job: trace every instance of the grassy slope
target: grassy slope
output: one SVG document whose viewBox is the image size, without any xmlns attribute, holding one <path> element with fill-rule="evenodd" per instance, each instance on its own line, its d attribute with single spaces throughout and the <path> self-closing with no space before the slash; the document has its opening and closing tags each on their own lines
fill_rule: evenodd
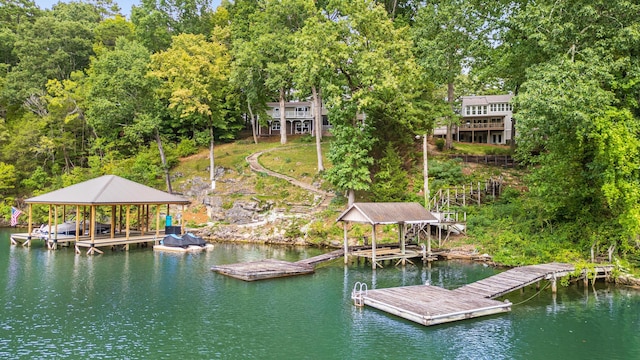
<svg viewBox="0 0 640 360">
<path fill-rule="evenodd" d="M 244 199 L 259 199 L 265 201 L 273 201 L 278 208 L 288 209 L 297 204 L 309 204 L 313 202 L 313 196 L 285 181 L 251 172 L 245 158 L 255 152 L 264 151 L 259 160 L 262 166 L 276 172 L 287 175 L 307 183 L 320 183 L 322 188 L 331 190 L 330 184 L 326 183 L 317 172 L 317 161 L 315 144 L 302 137 L 291 137 L 287 145 L 281 146 L 277 137 L 261 138 L 259 144 L 254 144 L 250 141 L 243 140 L 232 143 L 218 145 L 215 150 L 216 167 L 223 167 L 227 170 L 223 178 L 218 181 L 216 190 L 212 194 L 223 196 L 225 204 L 231 205 L 233 201 Z M 334 222 L 338 213 L 344 209 L 345 203 L 337 200 L 329 209 L 318 215 L 313 222 L 300 224 L 309 228 L 307 232 L 310 242 L 320 243 L 340 239 L 342 235 L 342 228 Z M 177 189 L 189 179 L 197 176 L 208 179 L 208 150 L 202 152 L 182 160 L 179 166 L 172 170 L 172 174 L 178 174 L 175 183 Z M 504 172 L 498 168 L 469 164 L 463 166 L 464 177 L 470 179 L 483 179 L 505 173 L 509 179 L 518 179 L 517 173 L 512 170 Z M 466 153 L 481 154 L 486 148 L 493 152 L 496 147 L 476 144 L 456 144 L 456 147 L 464 147 Z M 397 240 L 394 226 L 381 227 L 380 240 L 392 242 Z M 422 163 L 418 163 L 410 172 L 412 179 L 418 179 L 416 187 L 421 187 Z M 368 229 L 356 225 L 350 232 L 354 238 L 359 238 L 368 233 Z M 328 150 L 330 138 L 326 138 L 322 145 L 324 155 Z M 332 166 L 324 156 L 325 169 Z M 429 152 L 433 158 L 437 158 L 438 152 Z M 460 242 L 468 242 L 470 239 L 461 239 Z"/>
<path fill-rule="evenodd" d="M 583 249 L 577 249 L 575 244 L 565 238 L 561 232 L 544 235 L 544 225 L 539 232 L 534 223 L 521 222 L 514 214 L 528 211 L 519 200 L 518 194 L 526 190 L 522 179 L 526 172 L 519 170 L 473 164 L 461 164 L 463 181 L 477 181 L 486 179 L 491 176 L 502 176 L 510 193 L 492 205 L 474 206 L 464 209 L 468 214 L 469 236 L 453 238 L 442 245 L 446 248 L 463 248 L 491 254 L 497 262 L 508 265 L 519 265 L 552 261 L 563 261 L 580 262 L 589 256 Z M 213 194 L 223 197 L 230 206 L 237 199 L 256 199 L 275 202 L 275 206 L 285 211 L 296 205 L 311 205 L 314 201 L 314 196 L 282 180 L 253 172 L 249 168 L 245 158 L 255 152 L 266 151 L 258 160 L 264 167 L 308 183 L 320 183 L 323 189 L 332 190 L 317 172 L 316 145 L 304 138 L 292 137 L 287 145 L 281 146 L 277 137 L 269 139 L 261 138 L 258 145 L 246 140 L 216 146 L 216 165 L 228 169 Z M 293 222 L 291 234 L 299 236 L 304 227 L 307 242 L 322 244 L 342 240 L 342 226 L 334 221 L 346 205 L 343 199 L 339 198 L 326 210 L 316 215 L 312 221 Z M 182 161 L 172 174 L 182 174 L 176 180 L 176 186 L 195 176 L 208 178 L 208 153 L 206 150 Z M 502 154 L 510 152 L 508 148 L 490 145 L 455 143 L 456 151 L 468 154 Z M 416 192 L 422 185 L 422 162 L 417 162 L 409 172 L 411 183 L 409 192 Z M 396 226 L 384 226 L 379 228 L 378 238 L 381 243 L 397 241 Z M 370 228 L 353 224 L 348 234 L 355 241 L 369 234 Z M 431 145 L 430 158 L 437 161 L 440 153 Z M 323 142 L 323 153 L 328 151 L 330 137 Z M 325 168 L 332 166 L 325 158 Z"/>
</svg>

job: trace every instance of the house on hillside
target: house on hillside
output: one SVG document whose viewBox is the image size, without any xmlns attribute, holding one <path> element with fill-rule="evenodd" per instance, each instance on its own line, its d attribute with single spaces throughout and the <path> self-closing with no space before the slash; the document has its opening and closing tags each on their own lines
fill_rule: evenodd
<svg viewBox="0 0 640 360">
<path fill-rule="evenodd" d="M 322 115 L 323 125 L 323 134 L 327 133 L 331 127 L 328 120 L 326 108 L 322 105 L 320 109 L 316 109 L 313 102 L 309 101 L 297 101 L 293 102 L 285 102 L 285 109 L 280 109 L 280 102 L 267 102 L 267 111 L 268 117 L 266 125 L 261 125 L 257 132 L 259 136 L 279 135 L 281 130 L 281 118 L 280 120 L 281 111 L 285 111 L 286 123 L 286 129 L 287 135 L 304 134 L 309 134 L 314 135 L 314 121 L 316 112 L 320 111 Z"/>
<path fill-rule="evenodd" d="M 461 120 L 458 126 L 455 126 L 453 130 L 453 138 L 458 141 L 462 142 L 496 144 L 509 144 L 512 139 L 512 106 L 510 102 L 513 96 L 509 94 L 503 95 L 463 96 L 460 112 Z M 446 127 L 441 127 L 434 130 L 434 136 L 441 137 L 446 136 Z"/>
</svg>

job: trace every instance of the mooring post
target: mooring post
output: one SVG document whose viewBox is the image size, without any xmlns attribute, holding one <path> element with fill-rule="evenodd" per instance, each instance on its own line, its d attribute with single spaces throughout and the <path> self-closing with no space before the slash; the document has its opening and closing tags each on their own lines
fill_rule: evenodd
<svg viewBox="0 0 640 360">
<path fill-rule="evenodd" d="M 556 276 L 554 272 L 552 280 L 552 293 L 555 294 L 557 293 L 557 285 Z"/>
</svg>

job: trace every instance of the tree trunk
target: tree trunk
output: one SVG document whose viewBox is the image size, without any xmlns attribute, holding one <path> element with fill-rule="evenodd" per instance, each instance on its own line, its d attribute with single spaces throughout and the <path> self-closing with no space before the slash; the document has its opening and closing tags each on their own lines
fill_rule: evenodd
<svg viewBox="0 0 640 360">
<path fill-rule="evenodd" d="M 167 192 L 171 194 L 172 194 L 172 188 L 171 181 L 169 173 L 169 170 L 165 154 L 163 148 L 161 137 L 160 137 L 158 128 L 156 128 L 155 131 L 155 136 L 160 155 L 163 170 L 167 187 Z"/>
<path fill-rule="evenodd" d="M 210 148 L 209 152 L 210 164 L 210 173 L 211 189 L 215 189 L 215 180 L 214 175 L 215 177 L 214 158 L 214 133 L 213 124 L 210 128 Z"/>
<path fill-rule="evenodd" d="M 446 140 L 445 147 L 447 149 L 453 149 L 453 137 L 452 133 L 453 125 L 453 116 L 452 114 L 447 124 Z M 450 109 L 453 114 L 454 106 L 454 85 L 453 81 L 448 83 L 447 92 L 448 101 Z"/>
<path fill-rule="evenodd" d="M 283 145 L 287 143 L 287 125 L 285 103 L 285 92 L 284 88 L 281 88 L 280 91 L 279 105 L 280 107 L 280 124 L 281 144 L 284 144 Z"/>
<path fill-rule="evenodd" d="M 515 153 L 516 145 L 516 119 L 513 115 L 513 113 L 512 112 L 511 127 L 511 135 L 510 148 L 513 154 L 514 151 Z M 519 92 L 520 86 L 521 85 L 517 85 L 515 88 L 514 94 L 517 96 Z"/>
<path fill-rule="evenodd" d="M 251 106 L 249 101 L 247 99 L 247 104 L 251 122 L 253 139 L 255 144 L 258 144 L 257 134 L 256 127 L 257 129 L 256 123 L 257 119 L 254 119 L 254 117 Z"/>
<path fill-rule="evenodd" d="M 355 201 L 355 192 L 353 189 L 349 189 L 348 191 L 347 189 L 348 206 L 351 206 Z"/>
<path fill-rule="evenodd" d="M 314 126 L 316 142 L 316 147 L 318 167 L 318 173 L 324 171 L 322 152 L 321 142 L 322 136 L 322 123 L 321 104 L 320 97 L 317 90 L 315 86 L 312 86 L 312 93 L 314 104 L 315 126 Z"/>
</svg>

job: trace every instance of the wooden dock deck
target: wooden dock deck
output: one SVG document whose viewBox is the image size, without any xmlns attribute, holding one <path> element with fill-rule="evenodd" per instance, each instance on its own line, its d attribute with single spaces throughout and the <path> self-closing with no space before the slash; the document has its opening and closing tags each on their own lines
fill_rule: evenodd
<svg viewBox="0 0 640 360">
<path fill-rule="evenodd" d="M 211 270 L 227 276 L 247 281 L 252 281 L 276 278 L 281 277 L 309 274 L 315 271 L 313 265 L 304 264 L 272 259 L 266 259 L 259 261 L 213 266 Z"/>
<path fill-rule="evenodd" d="M 552 291 L 556 291 L 556 279 L 573 274 L 576 270 L 575 265 L 560 263 L 551 263 L 514 268 L 453 290 L 448 290 L 434 286 L 426 285 L 367 290 L 365 285 L 356 282 L 352 295 L 355 304 L 359 306 L 367 305 L 389 313 L 427 326 L 511 311 L 511 303 L 507 301 L 501 302 L 494 299 L 516 290 L 543 280 L 550 280 L 552 284 Z M 595 277 L 601 277 L 609 274 L 613 266 L 603 265 L 593 268 Z"/>
<path fill-rule="evenodd" d="M 83 235 L 76 238 L 76 235 L 53 234 L 51 239 L 37 234 L 17 233 L 11 234 L 10 238 L 13 245 L 21 244 L 24 246 L 29 246 L 32 241 L 44 241 L 49 249 L 56 249 L 58 245 L 64 246 L 68 246 L 74 243 L 75 247 L 76 253 L 80 253 L 80 248 L 88 248 L 87 254 L 104 253 L 97 248 L 104 247 L 112 247 L 121 246 L 127 250 L 131 244 L 142 244 L 155 243 L 162 239 L 165 230 L 161 230 L 157 236 L 155 231 L 142 234 L 137 231 L 131 231 L 128 237 L 123 233 L 116 233 L 114 237 L 103 234 L 95 236 L 92 243 L 90 235 Z"/>
<path fill-rule="evenodd" d="M 364 304 L 423 325 L 428 326 L 460 320 L 511 311 L 511 303 L 488 299 L 471 295 L 454 295 L 453 291 L 435 286 L 425 285 L 419 285 L 373 290 L 369 291 L 363 298 Z"/>
<path fill-rule="evenodd" d="M 338 250 L 295 262 L 281 261 L 283 260 L 267 259 L 258 261 L 214 266 L 210 269 L 218 273 L 246 281 L 252 281 L 269 279 L 281 277 L 301 275 L 313 273 L 317 264 L 335 259 L 344 255 L 344 250 Z"/>
</svg>

